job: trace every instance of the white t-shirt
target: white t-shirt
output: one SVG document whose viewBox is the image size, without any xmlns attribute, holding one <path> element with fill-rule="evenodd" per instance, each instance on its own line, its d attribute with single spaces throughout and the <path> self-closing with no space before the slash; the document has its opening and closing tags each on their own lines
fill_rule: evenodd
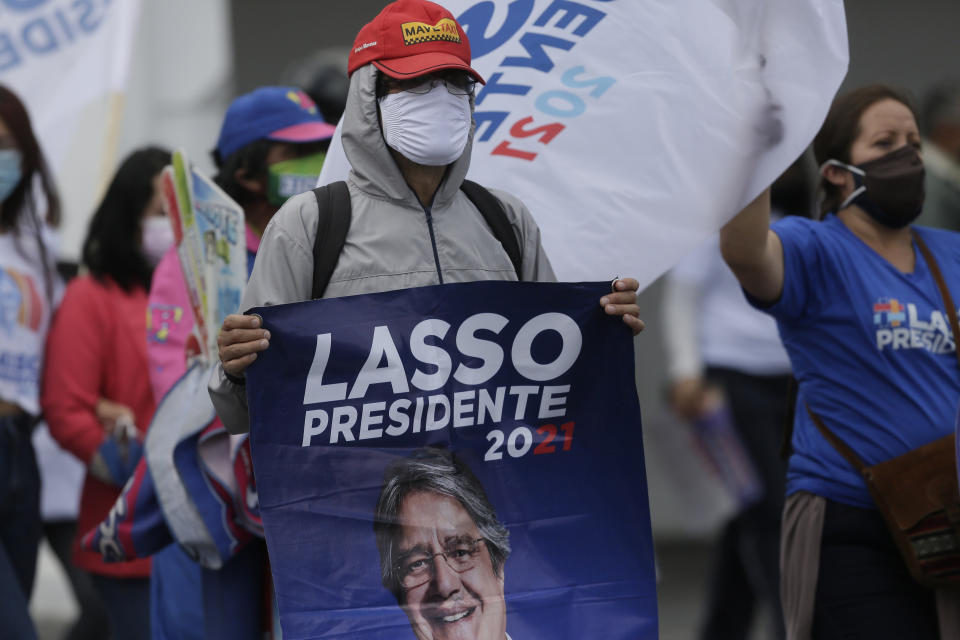
<svg viewBox="0 0 960 640">
<path fill-rule="evenodd" d="M 20 233 L 8 232 L 0 234 L 0 400 L 17 404 L 30 414 L 39 415 L 39 387 L 45 340 L 51 317 L 51 298 L 55 306 L 62 295 L 62 283 L 54 270 L 54 235 L 45 228 L 43 239 L 51 272 L 54 291 L 48 295 L 45 275 L 34 230 L 23 224 Z"/>
<path fill-rule="evenodd" d="M 772 318 L 750 306 L 736 278 L 723 260 L 718 245 L 718 237 L 714 237 L 674 268 L 667 277 L 664 301 L 664 326 L 671 379 L 700 376 L 703 366 L 723 367 L 754 375 L 777 375 L 790 373 L 790 360 L 781 342 L 776 323 Z"/>
</svg>

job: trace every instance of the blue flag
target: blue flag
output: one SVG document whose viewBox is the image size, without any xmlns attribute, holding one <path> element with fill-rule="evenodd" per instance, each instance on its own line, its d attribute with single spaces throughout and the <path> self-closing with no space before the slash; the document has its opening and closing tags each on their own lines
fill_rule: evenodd
<svg viewBox="0 0 960 640">
<path fill-rule="evenodd" d="M 532 640 L 655 639 L 658 632 L 653 551 L 631 333 L 621 320 L 604 314 L 598 302 L 610 283 L 581 284 L 478 282 L 444 285 L 254 309 L 271 333 L 271 344 L 247 371 L 251 446 L 263 520 L 285 638 Z"/>
</svg>

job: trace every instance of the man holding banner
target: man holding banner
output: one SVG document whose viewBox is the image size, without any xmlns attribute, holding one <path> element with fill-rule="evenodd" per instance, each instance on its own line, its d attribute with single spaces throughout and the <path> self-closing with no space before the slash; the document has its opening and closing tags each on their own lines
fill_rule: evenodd
<svg viewBox="0 0 960 640">
<path fill-rule="evenodd" d="M 343 145 L 350 161 L 348 230 L 320 293 L 314 279 L 323 217 L 337 215 L 312 192 L 290 198 L 267 226 L 240 309 L 274 307 L 280 320 L 261 308 L 258 316 L 230 315 L 219 336 L 220 362 L 211 382 L 211 397 L 224 426 L 234 434 L 249 431 L 284 637 L 325 637 L 339 629 L 356 638 L 441 638 L 505 639 L 514 595 L 533 588 L 536 611 L 510 617 L 512 636 L 531 637 L 530 629 L 547 623 L 586 633 L 603 625 L 603 607 L 626 608 L 632 612 L 618 628 L 630 638 L 657 629 L 651 543 L 641 447 L 632 445 L 617 453 L 618 432 L 640 438 L 629 331 L 610 331 L 622 322 L 634 333 L 641 331 L 635 279 L 619 279 L 611 286 L 515 285 L 518 289 L 463 289 L 459 287 L 556 280 L 531 214 L 517 198 L 504 192 L 488 193 L 508 231 L 506 239 L 462 187 L 470 163 L 475 83 L 484 81 L 471 65 L 469 40 L 448 10 L 425 0 L 401 0 L 388 6 L 360 32 L 349 61 L 350 90 L 343 122 Z M 374 351 L 350 397 L 366 384 L 372 398 L 362 408 L 366 415 L 387 399 L 407 429 L 380 429 L 383 440 L 341 450 L 324 442 L 335 432 L 352 441 L 358 424 L 327 425 L 326 406 L 300 415 L 293 451 L 277 450 L 274 437 L 291 444 L 287 410 L 303 400 L 302 365 L 310 370 L 307 395 L 325 394 L 319 329 L 305 329 L 318 348 L 312 365 L 302 357 L 315 351 L 302 343 L 290 353 L 285 311 L 322 294 L 329 306 L 309 316 L 339 337 L 327 346 L 340 351 L 339 327 L 345 322 L 369 340 L 352 306 L 377 295 L 393 297 L 370 301 L 376 318 L 422 319 L 436 307 L 431 301 L 404 314 L 404 305 L 438 296 L 459 311 L 497 301 L 497 310 L 468 317 L 462 332 L 495 330 L 505 339 L 514 332 L 506 318 L 530 315 L 514 342 L 542 356 L 540 341 L 533 345 L 537 317 L 560 317 L 560 307 L 573 309 L 590 323 L 578 372 L 604 370 L 605 377 L 579 372 L 583 397 L 615 396 L 634 408 L 622 411 L 621 401 L 595 410 L 572 398 L 578 418 L 561 421 L 564 381 L 537 387 L 496 373 L 493 387 L 464 389 L 455 398 L 445 386 L 426 397 L 413 394 L 372 381 L 384 372 Z M 504 483 L 517 485 L 529 476 L 596 508 L 561 526 L 564 531 L 537 547 L 557 559 L 597 521 L 620 521 L 623 530 L 602 543 L 618 561 L 563 560 L 560 573 L 539 566 L 541 554 L 526 552 L 537 533 L 525 530 L 523 519 L 550 521 L 563 503 L 511 499 Z M 399 460 L 427 446 L 435 467 L 451 467 L 457 480 L 439 478 L 412 491 L 409 477 L 386 509 L 391 478 L 384 477 L 382 513 L 372 518 L 377 498 L 367 476 L 339 475 L 342 491 L 324 492 L 338 455 L 350 456 L 349 469 L 364 469 L 375 461 L 396 481 L 405 475 Z M 360 509 L 348 522 L 330 523 L 325 499 L 351 501 L 347 509 Z M 512 584 L 502 569 L 510 548 L 505 524 L 522 543 Z M 475 424 L 479 442 L 459 443 L 463 430 L 440 429 L 444 419 L 453 425 Z M 557 593 L 578 601 L 563 609 L 577 621 L 568 625 L 555 619 Z M 618 474 L 630 494 L 602 492 L 609 474 Z M 328 376 L 357 362 L 353 354 L 331 358 Z M 485 454 L 487 424 L 502 440 L 499 450 Z M 381 555 L 377 590 L 368 591 L 378 547 Z M 447 377 L 447 385 L 481 375 L 480 369 Z M 570 339 L 561 352 L 579 355 L 581 342 Z M 290 482 L 307 492 L 301 497 L 287 499 Z M 291 521 L 281 504 L 302 504 Z M 476 398 L 475 416 L 466 418 L 469 394 Z M 575 421 L 587 432 L 571 445 Z M 245 370 L 259 356 L 248 390 Z M 293 552 L 286 533 L 310 537 L 296 542 Z M 564 575 L 563 589 L 550 588 L 556 575 Z M 497 513 L 484 497 L 484 487 L 494 497 Z M 309 575 L 310 589 L 292 586 Z M 568 318 L 562 330 L 581 332 Z M 517 257 L 507 248 L 511 237 L 519 249 Z M 463 465 L 438 447 L 455 450 Z M 400 605 L 399 609 L 380 602 L 385 596 Z M 355 407 L 331 407 L 337 416 Z M 350 585 L 333 595 L 333 584 Z M 437 327 L 458 321 L 449 315 Z M 384 341 L 385 354 L 397 351 Z"/>
<path fill-rule="evenodd" d="M 522 202 L 503 191 L 493 194 L 521 248 L 519 269 L 462 187 L 469 166 L 475 125 L 473 118 L 475 84 L 484 80 L 471 66 L 470 40 L 448 10 L 427 0 L 399 0 L 389 5 L 359 32 L 347 64 L 351 82 L 343 125 L 343 145 L 352 168 L 347 184 L 352 215 L 344 245 L 322 296 L 327 298 L 446 283 L 485 280 L 553 281 L 556 277 L 541 244 L 539 228 Z M 312 192 L 291 198 L 266 228 L 257 261 L 243 297 L 241 309 L 307 300 L 312 297 L 314 253 L 320 216 L 318 200 Z M 268 346 L 270 337 L 254 316 L 228 315 L 219 336 L 220 364 L 211 382 L 211 396 L 222 422 L 234 434 L 249 430 L 243 375 L 247 366 Z M 636 302 L 637 280 L 627 278 L 614 282 L 614 291 L 599 300 L 608 314 L 619 316 L 637 334 L 643 327 Z"/>
</svg>

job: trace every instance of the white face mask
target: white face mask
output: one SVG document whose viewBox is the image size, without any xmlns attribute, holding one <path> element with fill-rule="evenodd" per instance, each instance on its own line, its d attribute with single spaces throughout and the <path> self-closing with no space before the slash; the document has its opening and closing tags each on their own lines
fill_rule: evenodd
<svg viewBox="0 0 960 640">
<path fill-rule="evenodd" d="M 428 92 L 420 94 L 404 91 L 386 95 L 379 100 L 384 137 L 389 146 L 411 161 L 426 166 L 445 166 L 457 160 L 463 153 L 470 133 L 471 119 L 469 95 L 452 95 L 442 81 Z"/>
<path fill-rule="evenodd" d="M 142 222 L 142 247 L 144 255 L 151 266 L 156 266 L 175 241 L 173 229 L 169 218 L 165 216 L 148 216 Z"/>
</svg>

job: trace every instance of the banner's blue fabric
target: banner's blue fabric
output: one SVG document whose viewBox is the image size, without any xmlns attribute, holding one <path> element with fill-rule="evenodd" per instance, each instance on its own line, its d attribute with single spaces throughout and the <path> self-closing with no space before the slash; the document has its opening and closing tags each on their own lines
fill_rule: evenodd
<svg viewBox="0 0 960 640">
<path fill-rule="evenodd" d="M 254 309 L 271 333 L 271 344 L 247 371 L 254 467 L 285 639 L 336 638 L 383 640 L 422 638 L 620 640 L 655 639 L 658 633 L 653 551 L 631 333 L 621 320 L 604 314 L 598 302 L 610 284 L 473 282 Z"/>
</svg>

